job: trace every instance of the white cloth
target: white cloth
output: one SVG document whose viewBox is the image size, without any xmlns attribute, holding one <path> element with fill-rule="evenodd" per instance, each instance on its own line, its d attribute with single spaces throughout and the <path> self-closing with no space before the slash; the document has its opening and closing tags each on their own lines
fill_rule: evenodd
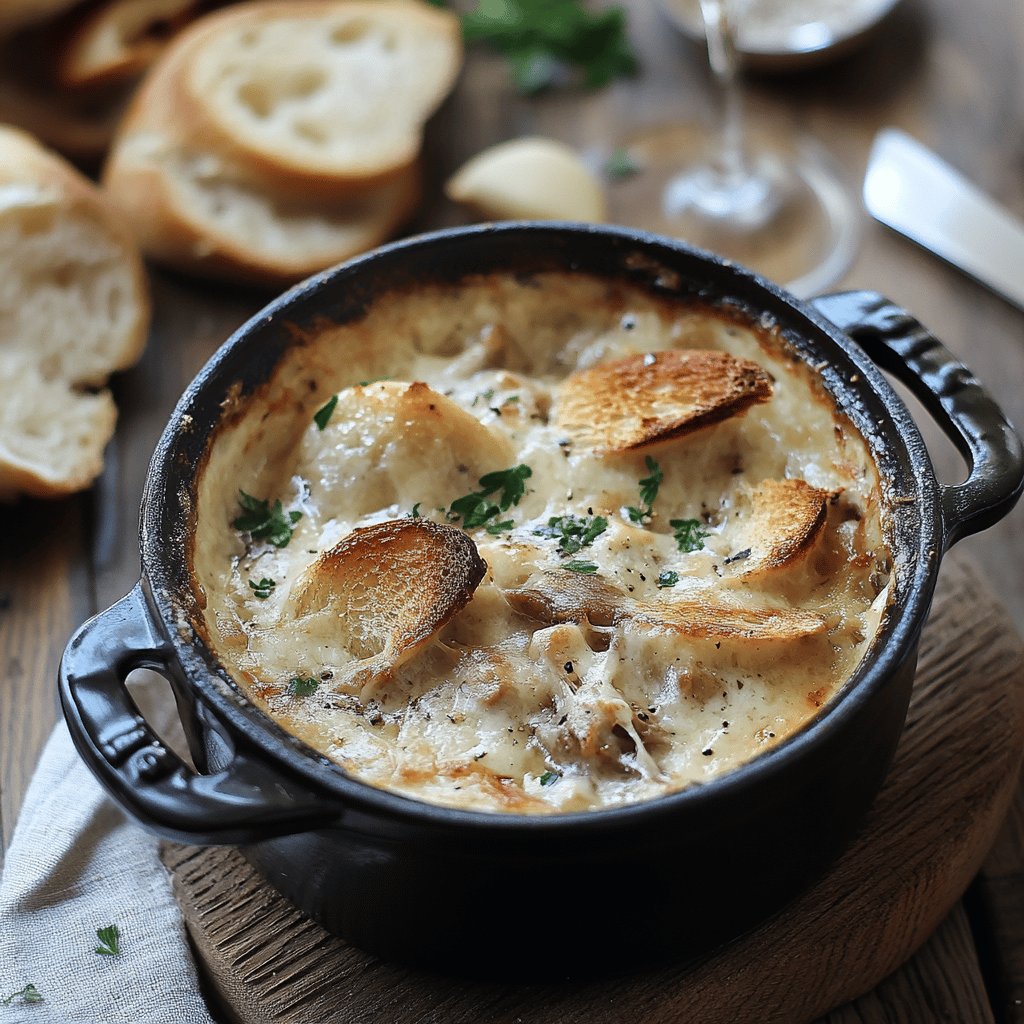
<svg viewBox="0 0 1024 1024">
<path fill-rule="evenodd" d="M 60 721 L 48 741 L 26 795 L 0 881 L 0 999 L 33 983 L 44 1001 L 26 1005 L 20 998 L 0 1007 L 0 1024 L 64 1024 L 68 1022 L 144 1024 L 213 1024 L 200 992 L 180 913 L 171 894 L 169 877 L 158 858 L 157 839 L 127 817 L 106 795 L 76 753 L 65 724 Z M 96 930 L 116 923 L 120 931 L 119 956 L 98 955 Z"/>
</svg>

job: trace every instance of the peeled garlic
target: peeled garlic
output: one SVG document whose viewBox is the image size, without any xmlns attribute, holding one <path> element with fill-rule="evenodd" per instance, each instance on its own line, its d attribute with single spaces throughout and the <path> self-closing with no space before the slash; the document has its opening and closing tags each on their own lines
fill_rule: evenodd
<svg viewBox="0 0 1024 1024">
<path fill-rule="evenodd" d="M 554 140 L 538 137 L 528 137 L 497 144 L 481 152 L 464 164 L 447 183 L 446 192 L 451 199 L 471 206 L 487 219 L 571 220 L 594 222 L 604 221 L 607 216 L 606 200 L 601 183 L 588 169 L 570 147 Z"/>
</svg>

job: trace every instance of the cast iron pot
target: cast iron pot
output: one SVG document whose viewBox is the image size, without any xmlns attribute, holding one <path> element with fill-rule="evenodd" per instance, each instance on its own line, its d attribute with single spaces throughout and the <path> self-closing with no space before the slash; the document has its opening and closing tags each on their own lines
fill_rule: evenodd
<svg viewBox="0 0 1024 1024">
<path fill-rule="evenodd" d="M 501 224 L 435 233 L 394 244 L 310 279 L 275 301 L 236 332 L 206 365 L 181 399 L 154 453 L 141 511 L 142 579 L 129 595 L 81 627 L 66 649 L 60 672 L 60 694 L 68 724 L 82 756 L 117 801 L 158 834 L 186 843 L 238 845 L 273 885 L 332 932 L 384 957 L 458 970 L 513 975 L 595 970 L 708 948 L 779 907 L 818 872 L 852 835 L 884 777 L 906 715 L 921 631 L 945 548 L 1002 517 L 1020 496 L 1024 471 L 1021 442 L 972 374 L 908 314 L 872 292 L 839 293 L 803 305 L 765 279 L 679 243 L 618 228 L 555 224 Z M 189 537 L 198 468 L 230 391 L 249 395 L 266 380 L 301 328 L 356 319 L 391 290 L 419 282 L 456 282 L 469 274 L 498 270 L 524 274 L 565 267 L 640 285 L 657 294 L 730 303 L 776 320 L 803 359 L 819 367 L 826 386 L 865 436 L 886 486 L 896 582 L 892 605 L 870 656 L 842 692 L 812 723 L 767 753 L 715 781 L 641 804 L 591 812 L 534 817 L 463 811 L 419 802 L 363 784 L 277 726 L 244 697 L 200 635 L 201 614 L 189 579 Z M 168 751 L 144 720 L 124 686 L 127 674 L 138 666 L 156 669 L 170 679 L 197 771 Z M 939 486 L 919 430 L 875 363 L 910 386 L 964 454 L 971 470 L 964 484 Z"/>
</svg>

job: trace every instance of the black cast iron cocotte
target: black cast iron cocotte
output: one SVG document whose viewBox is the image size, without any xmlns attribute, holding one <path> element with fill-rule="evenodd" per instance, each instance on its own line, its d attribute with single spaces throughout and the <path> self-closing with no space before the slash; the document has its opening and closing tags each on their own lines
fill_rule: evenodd
<svg viewBox="0 0 1024 1024">
<path fill-rule="evenodd" d="M 82 626 L 67 647 L 60 670 L 60 697 L 79 753 L 116 800 L 144 824 L 167 838 L 188 843 L 237 844 L 273 885 L 332 932 L 379 956 L 455 970 L 512 976 L 601 970 L 705 950 L 775 910 L 819 872 L 852 835 L 884 778 L 906 715 L 920 635 L 944 551 L 956 540 L 998 521 L 1020 496 L 1024 472 L 1021 442 L 973 375 L 910 315 L 872 292 L 839 293 L 804 304 L 750 272 L 680 243 L 619 228 L 566 224 L 509 223 L 445 231 L 396 243 L 313 277 L 277 299 L 237 331 L 203 368 L 175 409 L 152 458 L 141 513 L 142 579 L 132 593 Z M 197 475 L 229 394 L 250 395 L 266 381 L 300 329 L 355 320 L 393 291 L 426 282 L 456 283 L 470 275 L 495 271 L 522 275 L 565 268 L 634 284 L 659 295 L 728 305 L 774 322 L 863 434 L 886 484 L 884 514 L 894 558 L 895 591 L 877 640 L 855 676 L 810 724 L 757 758 L 721 777 L 648 802 L 573 814 L 529 816 L 461 810 L 421 802 L 363 784 L 289 734 L 249 702 L 203 640 L 202 615 L 189 576 L 189 541 Z M 138 667 L 155 668 L 171 681 L 196 768 L 189 766 L 157 739 L 126 691 L 125 678 Z M 963 453 L 971 469 L 963 484 L 939 486 L 918 427 L 875 363 L 907 383 Z"/>
</svg>

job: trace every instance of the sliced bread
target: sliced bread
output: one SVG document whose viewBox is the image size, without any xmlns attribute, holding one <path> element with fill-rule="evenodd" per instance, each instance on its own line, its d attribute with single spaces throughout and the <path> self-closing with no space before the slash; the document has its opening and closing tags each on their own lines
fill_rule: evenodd
<svg viewBox="0 0 1024 1024">
<path fill-rule="evenodd" d="M 141 352 L 149 322 L 148 290 L 140 255 L 117 213 L 93 185 L 66 164 L 16 128 L 0 127 L 0 411 L 0 498 L 11 499 L 18 491 L 47 497 L 85 488 L 102 468 L 102 452 L 113 430 L 116 411 L 108 393 L 99 390 L 111 372 L 131 365 Z"/>
<path fill-rule="evenodd" d="M 201 19 L 175 39 L 172 48 L 182 56 L 180 81 L 182 114 L 220 151 L 271 174 L 305 180 L 365 183 L 384 178 L 413 162 L 421 146 L 423 124 L 452 88 L 461 64 L 462 50 L 458 17 L 419 0 L 274 0 L 239 4 Z"/>
<path fill-rule="evenodd" d="M 345 199 L 327 197 L 318 202 L 314 193 L 296 197 L 256 179 L 249 170 L 228 159 L 156 132 L 137 131 L 116 140 L 104 174 L 104 185 L 113 201 L 130 216 L 139 245 L 150 258 L 187 273 L 230 281 L 276 287 L 287 285 L 383 242 L 411 215 L 420 198 L 419 168 L 414 164 L 373 191 L 357 193 Z"/>
</svg>

